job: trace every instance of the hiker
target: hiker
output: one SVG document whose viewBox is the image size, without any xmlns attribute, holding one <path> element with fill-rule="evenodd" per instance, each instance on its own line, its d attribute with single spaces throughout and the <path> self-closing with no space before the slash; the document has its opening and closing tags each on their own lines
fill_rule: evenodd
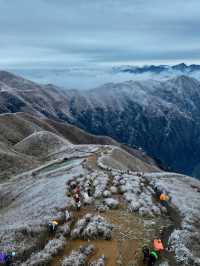
<svg viewBox="0 0 200 266">
<path fill-rule="evenodd" d="M 71 219 L 71 215 L 69 211 L 67 210 L 66 209 L 65 214 L 66 222 L 70 221 Z"/>
<path fill-rule="evenodd" d="M 89 197 L 93 196 L 92 195 L 92 182 L 93 181 L 89 180 L 87 189 L 86 189 Z"/>
<path fill-rule="evenodd" d="M 68 195 L 66 196 L 70 198 L 72 195 L 72 193 L 69 189 L 69 191 L 67 191 L 66 195 Z"/>
<path fill-rule="evenodd" d="M 162 241 L 159 239 L 155 239 L 153 242 L 154 250 L 158 253 L 160 254 L 164 249 L 164 247 Z"/>
<path fill-rule="evenodd" d="M 90 198 L 92 195 L 91 187 L 88 187 L 87 189 L 87 193 Z"/>
<path fill-rule="evenodd" d="M 148 262 L 150 253 L 150 249 L 146 246 L 144 246 L 143 249 L 143 256 L 144 254 L 143 262 L 146 263 Z"/>
<path fill-rule="evenodd" d="M 160 199 L 160 196 L 162 193 L 156 185 L 155 189 L 155 193 L 157 198 Z"/>
<path fill-rule="evenodd" d="M 81 202 L 79 200 L 76 204 L 77 210 L 80 210 L 81 206 Z"/>
<path fill-rule="evenodd" d="M 71 191 L 75 190 L 76 186 L 76 183 L 75 182 L 71 182 L 70 185 L 70 187 Z"/>
<path fill-rule="evenodd" d="M 161 193 L 159 198 L 161 202 L 162 201 L 168 201 L 169 199 L 169 198 L 166 194 L 162 193 Z"/>
<path fill-rule="evenodd" d="M 148 262 L 148 266 L 154 266 L 156 262 L 158 259 L 158 255 L 156 251 L 154 250 L 150 252 Z"/>
<path fill-rule="evenodd" d="M 77 193 L 74 194 L 74 199 L 76 203 L 80 201 L 80 195 Z"/>
<path fill-rule="evenodd" d="M 6 259 L 6 253 L 4 252 L 0 252 L 0 265 L 5 265 Z"/>
<path fill-rule="evenodd" d="M 76 195 L 77 193 L 80 197 L 80 186 L 78 185 L 75 189 L 74 191 Z"/>
<path fill-rule="evenodd" d="M 48 228 L 51 233 L 55 232 L 57 228 L 58 224 L 58 222 L 54 220 L 55 221 L 53 221 L 48 224 Z"/>
<path fill-rule="evenodd" d="M 6 254 L 5 261 L 5 265 L 8 266 L 12 265 L 13 258 L 15 257 L 16 253 L 14 252 L 9 252 Z"/>
<path fill-rule="evenodd" d="M 162 206 L 167 207 L 167 203 L 169 199 L 169 198 L 165 193 L 161 193 L 159 199 Z"/>
<path fill-rule="evenodd" d="M 80 210 L 81 204 L 80 200 L 80 196 L 77 192 L 74 196 L 74 199 L 76 203 L 77 210 Z"/>
<path fill-rule="evenodd" d="M 14 252 L 10 252 L 6 253 L 4 252 L 0 252 L 0 265 L 4 265 L 8 266 L 12 265 L 13 257 L 17 254 Z"/>
</svg>

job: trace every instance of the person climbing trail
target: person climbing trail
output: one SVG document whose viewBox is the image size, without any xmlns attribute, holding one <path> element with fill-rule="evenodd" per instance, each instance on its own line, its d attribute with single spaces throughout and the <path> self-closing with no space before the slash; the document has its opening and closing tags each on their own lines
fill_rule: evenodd
<svg viewBox="0 0 200 266">
<path fill-rule="evenodd" d="M 144 254 L 143 261 L 144 263 L 148 263 L 150 252 L 150 251 L 149 247 L 145 246 L 143 248 L 143 256 Z"/>
<path fill-rule="evenodd" d="M 156 186 L 155 189 L 155 193 L 156 197 L 160 202 L 163 206 L 167 207 L 167 202 L 169 201 L 169 197 L 166 193 L 162 191 Z"/>
<path fill-rule="evenodd" d="M 73 181 L 70 185 L 70 190 L 73 191 L 75 190 L 76 186 L 76 185 Z"/>
<path fill-rule="evenodd" d="M 0 252 L 0 265 L 11 266 L 12 264 L 14 256 L 15 258 L 16 253 L 14 252 L 6 252 L 8 253 L 4 252 Z"/>
<path fill-rule="evenodd" d="M 154 266 L 157 261 L 159 257 L 157 252 L 154 250 L 150 252 L 148 262 L 148 266 Z"/>
<path fill-rule="evenodd" d="M 92 195 L 93 186 L 92 185 L 92 181 L 90 180 L 87 188 L 87 192 L 89 197 L 93 196 Z"/>
<path fill-rule="evenodd" d="M 88 196 L 91 197 L 92 195 L 91 187 L 88 187 L 87 192 Z"/>
<path fill-rule="evenodd" d="M 154 239 L 153 242 L 153 249 L 150 253 L 150 248 L 146 246 L 144 246 L 142 251 L 143 251 L 144 258 L 143 259 L 144 265 L 152 266 L 155 265 L 156 262 L 161 254 L 164 250 L 164 246 L 161 240 L 159 239 Z"/>
<path fill-rule="evenodd" d="M 77 193 L 80 197 L 81 189 L 80 191 L 80 186 L 77 186 L 74 191 L 76 195 Z"/>
<path fill-rule="evenodd" d="M 74 195 L 74 199 L 76 203 L 80 201 L 80 197 L 78 193 L 77 193 L 75 194 Z"/>
<path fill-rule="evenodd" d="M 74 198 L 76 205 L 77 210 L 80 210 L 81 206 L 80 196 L 77 192 L 74 196 Z"/>
<path fill-rule="evenodd" d="M 68 190 L 66 194 L 68 196 L 66 197 L 71 197 L 72 195 L 72 191 Z"/>
<path fill-rule="evenodd" d="M 160 198 L 159 196 L 160 201 L 168 201 L 169 199 L 169 198 L 165 193 L 161 193 Z"/>
<path fill-rule="evenodd" d="M 5 265 L 6 253 L 4 252 L 0 252 L 0 265 Z"/>
<path fill-rule="evenodd" d="M 16 253 L 14 252 L 8 252 L 6 255 L 5 261 L 5 265 L 8 266 L 12 265 L 13 261 L 14 256 L 15 258 Z"/>
<path fill-rule="evenodd" d="M 71 214 L 67 209 L 65 212 L 65 216 L 66 222 L 70 221 L 71 219 Z"/>
<path fill-rule="evenodd" d="M 167 207 L 168 202 L 169 200 L 169 196 L 164 193 L 161 193 L 159 197 L 160 202 L 162 206 Z"/>
<path fill-rule="evenodd" d="M 54 220 L 48 224 L 49 233 L 50 232 L 52 233 L 56 231 L 58 224 L 58 222 Z"/>
<path fill-rule="evenodd" d="M 158 200 L 160 199 L 160 196 L 162 193 L 156 185 L 155 190 L 155 194 Z"/>
<path fill-rule="evenodd" d="M 163 250 L 164 252 L 164 247 L 162 241 L 159 239 L 155 239 L 153 242 L 154 250 L 160 254 Z"/>
<path fill-rule="evenodd" d="M 77 210 L 80 210 L 81 208 L 81 202 L 79 200 L 76 204 Z"/>
</svg>

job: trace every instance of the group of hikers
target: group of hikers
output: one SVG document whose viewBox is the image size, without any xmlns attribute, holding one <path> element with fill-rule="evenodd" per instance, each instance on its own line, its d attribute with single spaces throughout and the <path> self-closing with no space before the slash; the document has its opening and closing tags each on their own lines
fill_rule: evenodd
<svg viewBox="0 0 200 266">
<path fill-rule="evenodd" d="M 80 186 L 72 184 L 69 191 L 68 190 L 67 196 L 69 197 L 73 197 L 74 200 L 76 205 L 76 209 L 79 210 L 80 210 L 81 206 L 81 202 L 82 196 L 84 196 L 84 198 L 91 197 L 92 190 L 92 186 L 90 181 L 87 191 L 88 192 L 84 192 L 83 195 L 82 195 Z M 50 233 L 54 233 L 56 230 L 59 224 L 58 221 L 54 220 L 48 223 L 48 229 Z M 65 212 L 65 219 L 67 223 L 71 218 L 71 215 L 69 211 L 67 209 Z"/>
<path fill-rule="evenodd" d="M 143 248 L 143 252 L 144 258 L 143 263 L 144 261 L 144 265 L 153 266 L 154 266 L 157 261 L 164 250 L 164 247 L 162 241 L 159 239 L 155 239 L 153 242 L 153 247 L 151 250 L 149 247 L 145 246 Z M 169 199 L 169 196 L 164 192 L 157 187 L 155 187 L 155 194 L 157 199 L 161 204 L 162 206 L 167 207 Z M 169 249 L 168 250 L 169 252 Z"/>
<path fill-rule="evenodd" d="M 144 265 L 150 266 L 154 266 L 161 254 L 164 250 L 163 242 L 159 239 L 155 239 L 153 242 L 153 249 L 151 249 L 147 246 L 144 246 L 142 252 L 143 250 L 144 260 L 143 258 Z M 81 189 L 79 185 L 73 184 L 71 184 L 70 188 L 67 195 L 68 196 L 73 198 L 75 202 L 77 210 L 80 210 L 81 206 L 81 198 L 84 197 L 91 197 L 92 195 L 92 183 L 90 182 L 89 181 L 87 191 L 83 193 L 81 193 Z M 13 259 L 17 253 L 13 252 L 0 252 L 0 265 L 4 265 L 8 266 L 12 265 Z M 161 191 L 156 187 L 155 189 L 155 193 L 157 198 L 160 202 L 162 205 L 166 207 L 167 201 L 168 203 L 169 198 L 167 194 Z M 50 233 L 54 233 L 59 225 L 59 221 L 54 220 L 48 223 L 48 229 Z M 65 212 L 65 219 L 67 223 L 71 218 L 71 214 L 67 209 Z M 142 172 L 141 175 L 143 174 Z"/>
<path fill-rule="evenodd" d="M 164 192 L 158 189 L 160 188 L 156 187 L 155 188 L 155 194 L 157 199 L 161 204 L 162 206 L 167 207 L 169 199 L 169 196 Z"/>
<path fill-rule="evenodd" d="M 90 181 L 89 180 L 88 185 L 86 191 L 82 192 L 81 189 L 80 185 L 76 185 L 72 183 L 69 190 L 67 194 L 68 197 L 73 197 L 74 201 L 75 201 L 77 210 L 80 210 L 82 204 L 81 203 L 82 199 L 84 199 L 84 202 L 87 202 L 87 198 L 88 200 L 92 195 L 92 182 Z"/>
</svg>

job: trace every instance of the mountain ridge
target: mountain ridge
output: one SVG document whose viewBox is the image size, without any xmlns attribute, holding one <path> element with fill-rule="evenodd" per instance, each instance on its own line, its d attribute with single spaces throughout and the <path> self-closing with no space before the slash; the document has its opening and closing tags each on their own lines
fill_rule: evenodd
<svg viewBox="0 0 200 266">
<path fill-rule="evenodd" d="M 116 73 L 122 72 L 136 74 L 141 74 L 150 72 L 151 73 L 159 74 L 163 72 L 177 71 L 177 73 L 188 73 L 186 74 L 192 73 L 198 71 L 200 71 L 200 65 L 196 64 L 192 64 L 188 65 L 184 63 L 178 63 L 180 64 L 172 65 L 146 65 L 142 66 L 126 65 L 121 66 L 113 67 L 113 71 Z"/>
<path fill-rule="evenodd" d="M 200 82 L 193 78 L 184 75 L 164 81 L 133 81 L 117 83 L 109 83 L 91 90 L 86 91 L 68 90 L 64 91 L 53 85 L 49 86 L 36 85 L 32 88 L 32 83 L 28 81 L 21 83 L 21 87 L 17 89 L 4 83 L 0 83 L 0 99 L 0 112 L 25 112 L 45 118 L 57 121 L 64 121 L 77 126 L 95 135 L 107 135 L 122 143 L 125 143 L 133 147 L 140 147 L 152 157 L 160 160 L 163 165 L 177 171 L 196 176 L 200 174 L 195 172 L 199 167 L 200 149 L 199 145 L 200 127 Z M 24 83 L 26 88 L 24 92 L 23 88 Z"/>
</svg>

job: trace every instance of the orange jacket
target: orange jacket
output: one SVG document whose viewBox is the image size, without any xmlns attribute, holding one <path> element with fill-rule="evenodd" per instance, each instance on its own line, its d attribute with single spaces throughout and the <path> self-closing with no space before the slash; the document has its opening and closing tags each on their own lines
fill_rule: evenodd
<svg viewBox="0 0 200 266">
<path fill-rule="evenodd" d="M 160 200 L 163 201 L 168 201 L 169 199 L 170 198 L 166 195 L 162 193 L 160 196 Z"/>
<path fill-rule="evenodd" d="M 159 239 L 155 239 L 153 243 L 153 244 L 155 251 L 160 252 L 164 250 L 164 247 L 162 241 Z"/>
</svg>

